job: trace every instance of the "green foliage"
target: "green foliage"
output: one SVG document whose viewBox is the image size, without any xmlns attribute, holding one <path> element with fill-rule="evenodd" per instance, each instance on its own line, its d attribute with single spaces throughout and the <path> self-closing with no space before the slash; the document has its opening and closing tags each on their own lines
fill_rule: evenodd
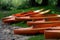
<svg viewBox="0 0 60 40">
<path fill-rule="evenodd" d="M 26 2 L 26 0 L 12 0 L 11 3 L 13 6 L 14 7 L 16 8 L 22 5 L 23 5 L 24 2 Z"/>
<path fill-rule="evenodd" d="M 6 5 L 8 4 L 10 0 L 0 0 L 1 2 L 1 4 Z"/>
<path fill-rule="evenodd" d="M 59 0 L 48 0 L 48 4 L 50 6 L 56 6 L 57 5 L 57 1 Z M 41 4 L 43 0 L 34 0 L 37 2 L 35 3 Z M 46 0 L 46 1 L 47 1 L 47 0 Z"/>
<path fill-rule="evenodd" d="M 17 9 L 21 9 L 22 7 L 22 9 L 31 7 L 30 3 L 28 2 L 31 0 L 0 0 L 0 8 L 6 9 L 10 9 L 14 10 Z M 57 0 L 48 0 L 48 5 L 51 6 L 56 6 L 57 4 Z M 42 0 L 35 0 L 36 3 L 41 4 L 42 2 Z"/>
<path fill-rule="evenodd" d="M 50 7 L 51 6 L 56 6 L 57 5 L 57 1 L 59 0 L 50 0 L 48 2 Z"/>
<path fill-rule="evenodd" d="M 29 40 L 44 40 L 44 35 L 42 34 L 38 35 L 36 35 L 28 39 Z"/>
<path fill-rule="evenodd" d="M 25 24 L 24 21 L 14 24 L 11 25 L 14 26 L 24 27 L 24 28 L 28 27 L 25 21 Z"/>
<path fill-rule="evenodd" d="M 29 6 L 29 2 L 28 1 L 30 0 L 0 0 L 1 4 L 0 2 L 0 6 L 4 9 L 13 9 L 11 10 L 15 9 L 14 10 L 18 8 L 28 8 Z"/>
<path fill-rule="evenodd" d="M 11 0 L 0 0 L 1 4 L 0 5 L 1 9 L 9 9 L 11 5 Z"/>
<path fill-rule="evenodd" d="M 39 4 L 43 3 L 42 2 L 42 0 L 34 0 Z"/>
<path fill-rule="evenodd" d="M 30 7 L 29 0 L 26 0 L 22 2 L 22 4 L 17 8 L 20 8 L 25 9 Z"/>
</svg>

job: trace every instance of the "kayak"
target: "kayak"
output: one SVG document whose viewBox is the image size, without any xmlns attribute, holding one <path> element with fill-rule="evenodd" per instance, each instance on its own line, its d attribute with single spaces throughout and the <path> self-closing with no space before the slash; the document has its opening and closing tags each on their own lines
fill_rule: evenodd
<svg viewBox="0 0 60 40">
<path fill-rule="evenodd" d="M 33 28 L 33 25 L 32 27 L 22 28 L 14 29 L 13 32 L 14 30 L 14 34 L 19 34 L 17 35 L 21 34 L 20 35 L 22 34 L 27 35 L 38 34 L 38 33 L 41 34 L 45 34 L 46 36 L 45 31 L 46 33 L 46 29 L 48 31 L 49 30 L 53 31 L 52 30 L 60 30 L 60 27 L 56 26 L 57 27 L 50 27 L 38 28 Z M 56 32 L 57 32 L 58 31 L 56 31 Z"/>
<path fill-rule="evenodd" d="M 60 21 L 28 21 L 27 24 L 29 26 L 33 26 L 35 28 L 39 28 L 50 27 L 60 26 Z"/>
<path fill-rule="evenodd" d="M 45 30 L 44 33 L 45 39 L 60 39 L 60 30 Z"/>
<path fill-rule="evenodd" d="M 44 33 L 44 30 L 49 29 L 51 27 L 41 28 L 37 28 L 30 27 L 26 28 L 21 28 L 12 30 L 14 31 L 14 34 L 33 34 Z"/>
</svg>

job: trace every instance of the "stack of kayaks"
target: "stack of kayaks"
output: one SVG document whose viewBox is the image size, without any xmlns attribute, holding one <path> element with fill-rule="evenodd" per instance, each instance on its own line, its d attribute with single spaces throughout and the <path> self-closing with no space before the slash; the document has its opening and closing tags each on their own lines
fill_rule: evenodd
<svg viewBox="0 0 60 40">
<path fill-rule="evenodd" d="M 2 20 L 4 23 L 13 23 L 13 22 L 27 21 L 27 24 L 29 27 L 26 28 L 18 28 L 18 29 L 15 29 L 13 30 L 14 31 L 14 34 L 37 34 L 37 33 L 45 33 L 45 30 L 49 30 L 50 29 L 50 30 L 54 30 L 54 28 L 53 27 L 56 27 L 56 28 L 59 26 L 60 26 L 60 15 L 57 14 L 48 14 L 48 12 L 50 12 L 50 10 L 44 10 L 44 9 L 41 9 L 41 10 L 36 10 L 36 11 L 29 11 L 29 12 L 24 12 L 24 13 L 17 13 L 17 14 L 13 14 L 14 15 L 9 16 L 2 19 Z M 47 13 L 47 14 L 46 14 Z M 56 29 L 57 30 L 57 29 Z M 45 37 L 46 37 L 46 36 Z"/>
<path fill-rule="evenodd" d="M 50 10 L 43 11 L 43 9 L 40 10 L 32 11 L 21 13 L 14 14 L 10 16 L 4 18 L 1 20 L 5 23 L 11 23 L 15 22 L 20 21 L 32 20 L 33 18 L 31 20 L 31 17 L 37 15 L 37 17 L 39 13 L 39 18 L 41 16 L 45 16 L 42 14 L 48 13 Z"/>
</svg>

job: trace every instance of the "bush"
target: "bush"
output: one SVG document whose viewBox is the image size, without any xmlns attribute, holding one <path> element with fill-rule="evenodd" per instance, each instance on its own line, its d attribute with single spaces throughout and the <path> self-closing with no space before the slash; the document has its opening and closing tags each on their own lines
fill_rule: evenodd
<svg viewBox="0 0 60 40">
<path fill-rule="evenodd" d="M 34 0 L 39 4 L 43 3 L 42 2 L 42 0 Z"/>
<path fill-rule="evenodd" d="M 12 9 L 11 10 L 19 9 L 23 8 L 22 9 L 31 7 L 31 5 L 35 7 L 34 5 L 38 6 L 38 5 L 42 4 L 40 5 L 44 5 L 43 6 L 48 4 L 49 6 L 53 6 L 57 5 L 57 0 L 47 0 L 49 1 L 46 0 L 48 2 L 44 2 L 46 1 L 44 0 L 45 1 L 41 0 L 0 0 L 0 8 L 3 9 L 10 9 L 8 10 Z M 31 1 L 31 2 L 30 3 L 30 1 Z"/>
<path fill-rule="evenodd" d="M 0 3 L 1 9 L 12 9 L 23 8 L 27 8 L 29 5 L 28 0 L 0 0 L 1 4 Z"/>
<path fill-rule="evenodd" d="M 59 0 L 49 0 L 48 4 L 49 2 L 49 6 L 56 6 L 58 2 L 57 1 Z"/>
</svg>

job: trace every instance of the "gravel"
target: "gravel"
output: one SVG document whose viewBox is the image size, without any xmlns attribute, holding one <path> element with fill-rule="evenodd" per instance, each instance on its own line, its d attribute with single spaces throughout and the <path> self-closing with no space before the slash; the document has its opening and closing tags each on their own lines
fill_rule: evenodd
<svg viewBox="0 0 60 40">
<path fill-rule="evenodd" d="M 22 35 L 16 35 L 13 33 L 13 29 L 18 28 L 20 27 L 12 27 L 11 25 L 5 24 L 0 20 L 0 40 L 27 40 L 32 36 Z"/>
</svg>

